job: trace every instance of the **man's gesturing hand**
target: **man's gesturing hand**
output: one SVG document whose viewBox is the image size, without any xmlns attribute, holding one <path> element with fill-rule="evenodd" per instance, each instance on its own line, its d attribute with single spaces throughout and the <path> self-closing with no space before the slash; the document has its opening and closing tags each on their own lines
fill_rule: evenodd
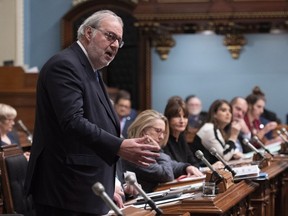
<svg viewBox="0 0 288 216">
<path fill-rule="evenodd" d="M 159 157 L 159 153 L 157 153 L 160 149 L 159 145 L 149 137 L 145 136 L 146 137 L 131 139 L 125 139 L 122 143 L 118 152 L 118 155 L 125 160 L 126 160 L 135 164 L 146 167 L 150 165 L 151 163 L 155 163 L 155 159 L 153 158 Z"/>
</svg>

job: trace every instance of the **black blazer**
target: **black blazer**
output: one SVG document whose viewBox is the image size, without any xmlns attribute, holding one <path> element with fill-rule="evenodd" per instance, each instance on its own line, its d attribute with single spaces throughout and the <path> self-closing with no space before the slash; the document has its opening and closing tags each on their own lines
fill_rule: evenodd
<svg viewBox="0 0 288 216">
<path fill-rule="evenodd" d="M 109 209 L 101 199 L 93 193 L 91 187 L 96 182 L 101 182 L 109 196 L 113 198 L 115 177 L 115 164 L 118 159 L 117 153 L 123 140 L 120 136 L 120 127 L 119 122 L 105 90 L 103 95 L 100 85 L 105 89 L 101 78 L 98 83 L 94 72 L 87 58 L 79 45 L 75 42 L 72 46 L 55 55 L 43 67 L 40 73 L 37 86 L 37 99 L 35 125 L 33 141 L 25 185 L 27 193 L 31 193 L 38 203 L 80 212 L 99 214 L 105 214 Z"/>
</svg>

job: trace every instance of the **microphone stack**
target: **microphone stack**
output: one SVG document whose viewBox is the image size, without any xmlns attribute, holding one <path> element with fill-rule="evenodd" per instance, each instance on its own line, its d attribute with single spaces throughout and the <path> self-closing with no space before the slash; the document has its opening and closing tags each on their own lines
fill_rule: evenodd
<svg viewBox="0 0 288 216">
<path fill-rule="evenodd" d="M 156 216 L 161 216 L 163 213 L 163 211 L 159 208 L 158 207 L 154 201 L 144 192 L 142 188 L 137 185 L 139 184 L 136 184 L 136 180 L 135 177 L 130 174 L 126 176 L 125 179 L 126 182 L 134 187 L 145 200 L 146 202 L 151 208 L 153 210 L 156 212 Z"/>
<path fill-rule="evenodd" d="M 272 157 L 274 157 L 274 155 L 268 150 L 264 144 L 263 142 L 262 144 L 262 142 L 256 135 L 252 137 L 252 141 L 253 141 L 257 143 L 263 148 L 261 149 L 265 149 L 263 150 Z"/>
<path fill-rule="evenodd" d="M 18 120 L 17 123 L 17 124 L 20 128 L 26 135 L 27 137 L 27 139 L 31 145 L 33 140 L 33 136 L 32 134 L 24 124 L 22 120 Z"/>
<path fill-rule="evenodd" d="M 215 193 L 222 193 L 224 192 L 235 183 L 233 181 L 233 176 L 231 172 L 223 170 L 215 170 L 211 164 L 207 160 L 202 152 L 203 151 L 198 150 L 195 152 L 195 156 L 203 162 L 209 169 L 210 170 L 205 173 L 206 175 L 206 180 L 204 181 L 211 182 L 215 182 L 216 188 Z"/>
<path fill-rule="evenodd" d="M 272 157 L 270 157 L 268 158 L 257 149 L 255 148 L 247 138 L 246 138 L 244 139 L 243 140 L 243 144 L 244 144 L 249 147 L 253 152 L 254 150 L 253 160 L 258 166 L 260 169 L 266 167 L 270 165 L 270 161 Z"/>
<path fill-rule="evenodd" d="M 279 152 L 281 154 L 288 154 L 288 133 L 286 129 L 287 128 L 282 127 L 284 128 L 281 128 L 281 130 L 277 130 L 278 137 L 279 135 L 280 137 L 281 138 L 283 142 L 281 144 L 281 148 Z"/>
<path fill-rule="evenodd" d="M 118 216 L 124 216 L 123 212 L 119 209 L 113 201 L 107 194 L 104 187 L 100 182 L 96 182 L 92 187 L 93 192 L 103 200 L 110 209 L 114 211 L 114 213 Z"/>
</svg>

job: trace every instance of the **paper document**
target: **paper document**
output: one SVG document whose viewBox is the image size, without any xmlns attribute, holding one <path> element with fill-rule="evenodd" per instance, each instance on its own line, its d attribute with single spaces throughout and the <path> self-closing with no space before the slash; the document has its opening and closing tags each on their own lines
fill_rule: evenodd
<svg viewBox="0 0 288 216">
<path fill-rule="evenodd" d="M 234 176 L 234 180 L 238 180 L 250 178 L 257 178 L 259 176 L 260 170 L 258 166 L 259 165 L 250 165 L 248 166 L 236 167 L 232 169 L 236 172 L 236 175 Z"/>
<path fill-rule="evenodd" d="M 187 194 L 183 194 L 180 196 L 175 198 L 162 200 L 161 201 L 157 201 L 154 203 L 158 206 L 160 206 L 164 204 L 173 202 L 188 198 L 193 197 L 194 195 L 194 193 L 185 193 Z M 144 204 L 138 205 L 133 204 L 133 206 L 138 208 L 142 208 L 146 207 L 147 208 L 145 209 L 150 208 L 148 204 Z"/>
</svg>

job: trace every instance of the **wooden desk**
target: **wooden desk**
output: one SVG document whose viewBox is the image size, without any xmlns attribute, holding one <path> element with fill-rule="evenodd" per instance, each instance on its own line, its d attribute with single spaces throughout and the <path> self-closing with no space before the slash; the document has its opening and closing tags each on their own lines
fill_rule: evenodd
<svg viewBox="0 0 288 216">
<path fill-rule="evenodd" d="M 238 183 L 231 186 L 228 190 L 223 193 L 219 194 L 215 197 L 202 197 L 202 192 L 196 193 L 195 197 L 183 200 L 171 205 L 167 205 L 160 208 L 166 213 L 181 213 L 190 212 L 192 216 L 196 215 L 205 215 L 209 216 L 214 215 L 246 215 L 251 213 L 252 209 L 250 208 L 249 195 L 256 189 L 258 185 L 251 181 L 242 181 Z"/>
<path fill-rule="evenodd" d="M 253 191 L 255 191 L 258 186 L 258 184 L 252 181 L 242 181 L 238 183 L 231 186 L 228 190 L 223 193 L 221 193 L 214 197 L 202 197 L 202 191 L 196 191 L 194 197 L 186 199 L 165 204 L 158 206 L 164 213 L 164 215 L 185 215 L 190 212 L 191 216 L 198 215 L 204 216 L 221 215 L 227 215 L 231 216 L 235 215 L 252 215 L 252 209 L 250 205 L 250 196 Z M 178 186 L 173 181 L 173 187 Z M 188 181 L 186 185 L 193 183 L 193 182 Z M 183 186 L 183 182 L 180 182 L 179 186 Z"/>
<path fill-rule="evenodd" d="M 274 215 L 281 215 L 288 216 L 288 169 L 287 167 L 285 171 L 281 173 L 280 180 L 279 189 L 279 193 L 277 197 L 276 195 L 276 202 L 275 200 L 276 206 L 275 205 L 276 210 L 276 214 Z M 274 157 L 274 160 L 284 161 L 288 162 L 288 155 L 279 155 Z"/>
<path fill-rule="evenodd" d="M 259 183 L 259 188 L 252 194 L 251 199 L 251 204 L 255 209 L 255 215 L 268 216 L 288 216 L 288 156 L 281 156 L 277 155 L 279 156 L 275 156 L 269 167 L 263 168 L 262 171 L 268 173 L 268 179 L 264 180 L 256 180 L 255 182 Z"/>
<path fill-rule="evenodd" d="M 202 192 L 197 192 L 194 197 L 159 206 L 163 210 L 164 214 L 169 214 L 182 215 L 188 212 L 193 216 L 196 215 L 209 216 L 214 215 L 245 216 L 249 215 L 262 216 L 288 216 L 288 155 L 275 155 L 269 167 L 262 168 L 262 171 L 268 173 L 268 178 L 264 180 L 253 180 L 242 181 L 233 185 L 226 191 L 217 195 L 218 196 L 212 198 L 202 197 Z M 175 183 L 176 181 L 161 185 L 158 189 L 166 189 L 170 187 L 183 186 L 183 182 Z M 185 185 L 194 184 L 190 181 L 187 181 Z M 200 182 L 197 179 L 194 183 Z"/>
<path fill-rule="evenodd" d="M 147 210 L 131 207 L 133 206 L 128 206 L 128 207 L 122 210 L 123 214 L 129 216 L 155 216 L 156 214 L 156 212 L 154 211 Z"/>
</svg>

